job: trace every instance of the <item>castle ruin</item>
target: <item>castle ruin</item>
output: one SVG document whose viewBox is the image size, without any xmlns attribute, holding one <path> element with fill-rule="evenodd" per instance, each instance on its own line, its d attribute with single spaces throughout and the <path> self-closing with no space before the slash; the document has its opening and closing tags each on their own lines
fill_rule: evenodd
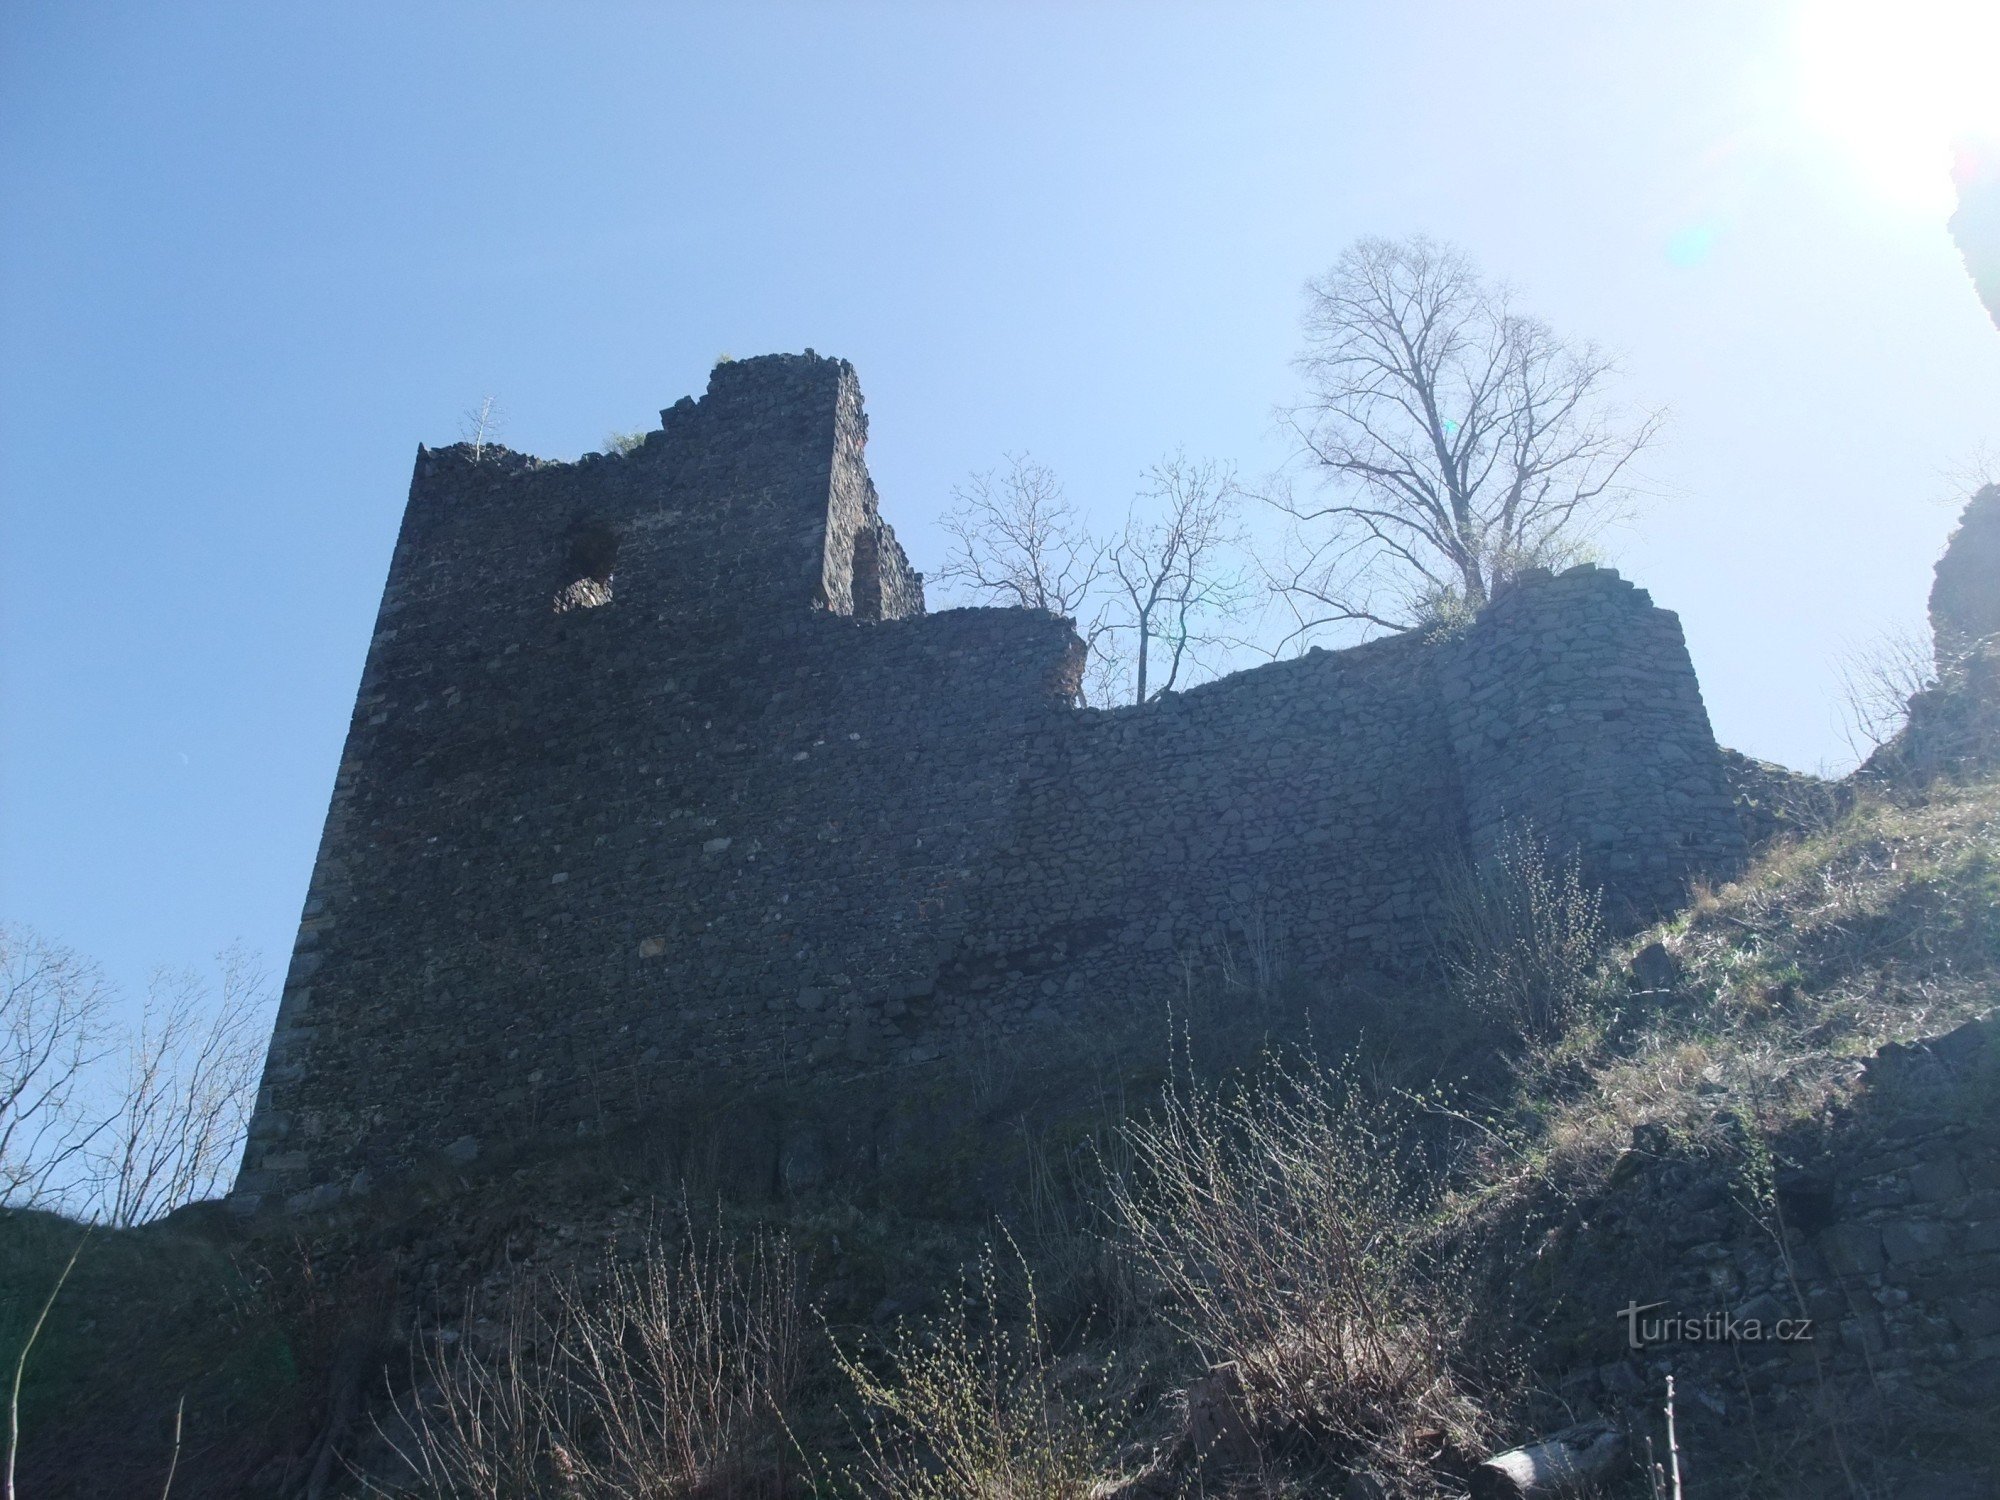
<svg viewBox="0 0 2000 1500">
<path fill-rule="evenodd" d="M 1068 620 L 1013 608 L 926 612 L 922 586 L 881 512 L 863 460 L 867 424 L 853 368 L 811 353 L 725 362 L 630 453 L 551 463 L 495 449 L 421 449 L 333 794 L 235 1196 L 239 1206 L 321 1207 L 431 1157 L 604 1126 L 680 1089 L 759 1088 L 805 1077 L 894 1079 L 992 1034 L 1022 1033 L 1158 994 L 1205 951 L 1248 936 L 1301 969 L 1393 971 L 1417 958 L 1447 863 L 1482 856 L 1517 821 L 1579 855 L 1616 909 L 1647 914 L 1677 902 L 1691 876 L 1740 861 L 1744 839 L 1676 617 L 1604 568 L 1528 576 L 1449 639 L 1406 635 L 1260 666 L 1136 709 L 1075 709 L 1083 650 Z"/>
</svg>

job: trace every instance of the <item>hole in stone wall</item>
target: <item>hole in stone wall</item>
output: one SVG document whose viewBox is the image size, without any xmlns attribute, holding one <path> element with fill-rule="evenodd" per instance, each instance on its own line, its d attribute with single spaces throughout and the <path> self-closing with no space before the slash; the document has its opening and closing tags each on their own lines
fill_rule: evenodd
<svg viewBox="0 0 2000 1500">
<path fill-rule="evenodd" d="M 580 520 L 571 524 L 566 541 L 566 554 L 561 576 L 565 581 L 555 592 L 552 603 L 553 611 L 559 614 L 575 609 L 601 606 L 611 601 L 618 544 L 615 534 L 603 523 Z"/>
<path fill-rule="evenodd" d="M 879 540 L 876 524 L 868 522 L 858 529 L 854 537 L 851 570 L 851 591 L 853 614 L 856 619 L 879 621 L 882 617 Z"/>
</svg>

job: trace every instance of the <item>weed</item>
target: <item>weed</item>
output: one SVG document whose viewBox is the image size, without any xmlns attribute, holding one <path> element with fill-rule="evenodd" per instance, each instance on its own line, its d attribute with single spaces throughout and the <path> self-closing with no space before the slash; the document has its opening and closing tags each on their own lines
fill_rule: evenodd
<svg viewBox="0 0 2000 1500">
<path fill-rule="evenodd" d="M 1600 891 L 1585 884 L 1578 857 L 1558 858 L 1530 826 L 1508 827 L 1489 857 L 1477 866 L 1446 866 L 1434 942 L 1447 985 L 1466 1006 L 1499 1022 L 1533 1044 L 1560 1037 L 1584 1011 L 1594 991 L 1606 933 Z"/>
<path fill-rule="evenodd" d="M 902 1324 L 868 1359 L 862 1351 L 837 1350 L 836 1358 L 867 1411 L 860 1458 L 848 1477 L 856 1493 L 898 1500 L 1086 1500 L 1112 1467 L 1125 1412 L 1110 1390 L 1110 1370 L 1061 1364 L 1051 1354 L 1032 1272 L 1015 1246 L 1025 1285 L 1023 1317 L 1017 1325 L 1003 1321 L 994 1260 L 990 1249 L 979 1260 L 977 1288 L 963 1287 L 955 1310 L 940 1317 Z"/>
</svg>

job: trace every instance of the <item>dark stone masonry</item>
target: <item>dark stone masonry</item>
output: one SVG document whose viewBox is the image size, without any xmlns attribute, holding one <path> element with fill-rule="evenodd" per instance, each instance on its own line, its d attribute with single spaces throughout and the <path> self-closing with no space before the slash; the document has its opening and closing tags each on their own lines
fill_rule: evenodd
<svg viewBox="0 0 2000 1500">
<path fill-rule="evenodd" d="M 1656 1402 L 1668 1372 L 1677 1377 L 1682 1450 L 1702 1456 L 1755 1445 L 1760 1431 L 1817 1430 L 1832 1441 L 1894 1452 L 1946 1412 L 1991 1412 L 2000 1400 L 2000 1124 L 1991 1108 L 2000 1055 L 2000 1017 L 1990 1015 L 1913 1045 L 1890 1044 L 1860 1063 L 1864 1086 L 1822 1121 L 1823 1143 L 1762 1186 L 1744 1173 L 1748 1154 L 1690 1152 L 1660 1122 L 1639 1125 L 1605 1192 L 1558 1232 L 1566 1284 L 1627 1290 L 1633 1307 L 1648 1305 L 1656 1342 L 1646 1341 L 1646 1324 L 1617 1316 L 1618 1299 L 1564 1310 L 1578 1325 L 1559 1332 L 1578 1362 L 1558 1381 L 1564 1396 L 1600 1410 Z M 1907 1472 L 1874 1473 L 1870 1494 L 1973 1500 L 1994 1494 L 1977 1452 L 1933 1452 L 1928 1459 L 1961 1472 L 1936 1474 L 1906 1453 Z M 1661 1321 L 1668 1313 L 1704 1326 L 1702 1342 Z"/>
<path fill-rule="evenodd" d="M 236 1200 L 320 1207 L 429 1158 L 604 1127 L 674 1094 L 854 1075 L 877 1088 L 972 1041 L 1147 999 L 1223 944 L 1251 944 L 1292 968 L 1393 970 L 1417 957 L 1445 861 L 1479 855 L 1516 821 L 1580 855 L 1617 910 L 1644 915 L 1678 901 L 1690 876 L 1740 861 L 1744 839 L 1676 618 L 1607 569 L 1527 576 L 1450 639 L 1403 636 L 1258 667 L 1136 710 L 1075 710 L 1082 649 L 1068 621 L 1018 609 L 925 610 L 922 586 L 881 514 L 862 458 L 867 423 L 851 366 L 809 353 L 719 364 L 701 401 L 681 399 L 633 452 L 558 464 L 490 448 L 421 449 L 302 919 Z"/>
</svg>

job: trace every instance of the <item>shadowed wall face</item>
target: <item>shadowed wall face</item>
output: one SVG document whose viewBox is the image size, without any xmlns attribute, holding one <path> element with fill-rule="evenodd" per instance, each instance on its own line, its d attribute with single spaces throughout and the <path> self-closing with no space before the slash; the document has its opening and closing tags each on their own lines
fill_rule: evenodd
<svg viewBox="0 0 2000 1500">
<path fill-rule="evenodd" d="M 883 520 L 863 459 L 867 423 L 852 368 L 808 354 L 726 363 L 630 455 L 551 464 L 498 450 L 421 452 L 301 925 L 237 1198 L 321 1207 L 437 1153 L 598 1129 L 693 1089 L 712 1091 L 915 1066 L 988 1037 L 1145 999 L 1202 954 L 1247 943 L 1286 965 L 1396 967 L 1420 951 L 1440 861 L 1486 848 L 1509 821 L 1528 820 L 1585 860 L 1627 910 L 1652 910 L 1742 851 L 1721 766 L 1675 620 L 1614 574 L 1590 568 L 1522 583 L 1453 641 L 1402 637 L 1244 672 L 1140 710 L 1073 711 L 1082 648 L 1066 620 L 1015 609 L 925 613 L 921 582 Z"/>
</svg>

